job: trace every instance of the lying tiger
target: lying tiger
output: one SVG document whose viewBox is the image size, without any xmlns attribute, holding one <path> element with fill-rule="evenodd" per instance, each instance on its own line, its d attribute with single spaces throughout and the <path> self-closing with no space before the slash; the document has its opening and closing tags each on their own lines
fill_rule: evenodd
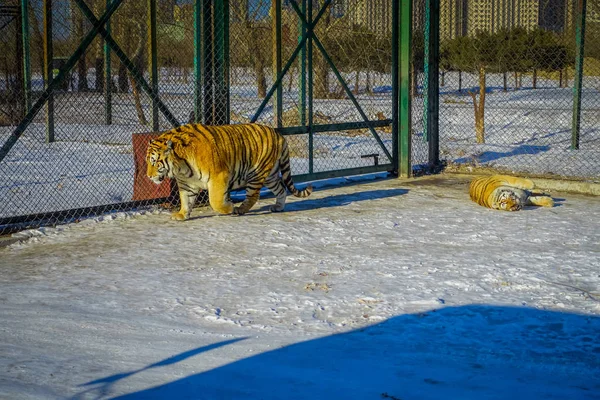
<svg viewBox="0 0 600 400">
<path fill-rule="evenodd" d="M 493 176 L 475 178 L 471 183 L 469 193 L 472 200 L 481 205 L 493 209 L 508 211 L 516 211 L 520 210 L 527 205 L 534 205 L 548 207 L 552 207 L 554 204 L 552 197 L 540 194 L 534 194 L 529 191 L 535 188 L 534 182 L 528 179 L 502 175 L 491 175 Z"/>
<path fill-rule="evenodd" d="M 302 198 L 307 197 L 312 193 L 312 186 L 300 191 L 296 189 L 291 177 L 288 145 L 284 137 L 272 128 L 256 124 L 247 124 L 216 126 L 209 126 L 198 124 L 188 124 L 165 132 L 149 143 L 146 156 L 147 168 L 147 175 L 154 183 L 159 184 L 167 177 L 176 180 L 179 192 L 181 205 L 180 210 L 171 216 L 176 220 L 187 220 L 190 216 L 191 210 L 201 189 L 208 191 L 210 205 L 215 211 L 225 214 L 243 214 L 249 211 L 259 198 L 260 189 L 265 185 L 277 197 L 276 202 L 271 211 L 284 211 L 286 197 L 286 187 L 294 196 Z M 229 197 L 230 191 L 246 187 L 246 197 L 239 207 L 234 207 Z"/>
</svg>

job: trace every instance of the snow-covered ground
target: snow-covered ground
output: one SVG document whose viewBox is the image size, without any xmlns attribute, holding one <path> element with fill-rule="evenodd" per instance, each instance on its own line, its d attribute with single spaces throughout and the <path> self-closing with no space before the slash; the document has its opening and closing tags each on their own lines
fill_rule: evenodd
<svg viewBox="0 0 600 400">
<path fill-rule="evenodd" d="M 21 233 L 30 240 L 0 249 L 0 399 L 148 399 L 570 399 L 600 399 L 600 204 L 598 198 L 552 192 L 558 206 L 503 213 L 480 207 L 468 199 L 467 183 L 450 177 L 407 181 L 389 180 L 362 181 L 317 191 L 307 199 L 290 199 L 285 213 L 265 212 L 274 199 L 263 199 L 251 214 L 239 217 L 215 215 L 210 209 L 195 209 L 191 221 L 173 222 L 165 212 L 117 213 L 75 224 Z"/>
</svg>

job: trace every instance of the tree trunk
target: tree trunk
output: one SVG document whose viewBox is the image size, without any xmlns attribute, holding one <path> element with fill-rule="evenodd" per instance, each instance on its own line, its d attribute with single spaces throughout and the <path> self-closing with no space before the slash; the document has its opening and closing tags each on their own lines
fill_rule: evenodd
<svg viewBox="0 0 600 400">
<path fill-rule="evenodd" d="M 533 71 L 532 83 L 533 89 L 537 89 L 537 69 L 534 68 Z"/>
<path fill-rule="evenodd" d="M 459 93 L 462 93 L 462 71 L 458 71 L 459 75 L 459 85 L 458 89 Z"/>
<path fill-rule="evenodd" d="M 144 74 L 144 50 L 147 39 L 147 33 L 144 25 L 138 22 L 139 34 L 139 40 L 133 59 L 133 63 L 140 74 Z M 133 76 L 129 74 L 133 94 L 137 113 L 140 124 L 145 125 L 148 123 L 141 104 L 140 89 L 141 88 L 140 83 L 135 80 Z"/>
<path fill-rule="evenodd" d="M 264 66 L 261 62 L 259 57 L 255 57 L 254 71 L 256 78 L 258 97 L 262 98 L 266 97 L 267 91 L 266 76 L 264 70 Z"/>
<path fill-rule="evenodd" d="M 485 143 L 485 107 L 486 85 L 486 74 L 485 67 L 481 66 L 479 69 L 479 102 L 475 92 L 469 91 L 473 101 L 474 109 L 475 122 L 476 140 L 479 145 Z"/>
<path fill-rule="evenodd" d="M 118 88 L 120 93 L 128 93 L 129 91 L 129 84 L 127 70 L 124 64 L 123 63 L 119 63 L 118 76 Z"/>
<path fill-rule="evenodd" d="M 563 71 L 561 68 L 559 71 L 559 88 L 563 88 Z"/>
<path fill-rule="evenodd" d="M 131 82 L 131 85 L 134 97 L 135 106 L 139 122 L 143 125 L 147 125 L 148 123 L 147 118 L 146 120 L 145 114 L 142 107 L 140 96 L 137 83 L 129 73 L 129 78 Z"/>
<path fill-rule="evenodd" d="M 370 74 L 368 70 L 366 72 L 366 91 L 368 94 L 372 94 L 372 87 L 371 83 Z"/>
<path fill-rule="evenodd" d="M 329 66 L 320 51 L 316 47 L 313 53 L 314 83 L 314 98 L 328 98 L 330 93 L 329 86 Z M 327 36 L 327 32 L 331 21 L 331 12 L 330 14 L 331 6 L 322 17 L 320 21 L 315 28 L 315 32 L 318 37 L 323 38 Z"/>
<path fill-rule="evenodd" d="M 98 58 L 99 57 L 95 58 L 95 91 L 100 92 L 104 91 L 104 60 L 102 57 Z"/>
<path fill-rule="evenodd" d="M 103 92 L 104 88 L 105 81 L 104 60 L 104 40 L 97 39 L 95 49 L 95 58 L 94 56 L 95 64 L 95 85 L 94 87 L 96 92 Z M 93 8 L 95 15 L 101 15 L 103 11 L 102 2 L 96 0 L 93 4 Z"/>
<path fill-rule="evenodd" d="M 357 70 L 356 72 L 355 79 L 354 94 L 357 95 L 359 94 L 359 82 L 360 70 Z"/>
<path fill-rule="evenodd" d="M 84 91 L 88 91 L 87 73 L 86 58 L 85 53 L 78 59 L 77 66 L 77 70 L 78 82 L 77 87 L 80 92 Z M 83 37 L 84 33 L 83 18 L 80 13 L 75 13 L 74 16 L 75 20 L 74 23 L 76 32 L 75 36 L 79 42 Z"/>
<path fill-rule="evenodd" d="M 444 87 L 445 85 L 445 71 L 441 71 L 440 84 L 441 87 Z"/>
<path fill-rule="evenodd" d="M 516 70 L 514 73 L 514 84 L 515 90 L 518 90 L 519 89 L 518 80 L 518 73 Z"/>
<path fill-rule="evenodd" d="M 506 92 L 507 92 L 507 72 L 504 72 L 503 75 L 503 91 Z"/>
</svg>

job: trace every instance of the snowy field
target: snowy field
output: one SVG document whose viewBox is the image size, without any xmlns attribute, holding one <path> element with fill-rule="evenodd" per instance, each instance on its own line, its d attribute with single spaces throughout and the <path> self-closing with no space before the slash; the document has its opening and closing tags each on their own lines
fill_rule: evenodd
<svg viewBox="0 0 600 400">
<path fill-rule="evenodd" d="M 265 212 L 274 199 L 263 199 L 251 214 L 240 217 L 215 215 L 210 209 L 195 209 L 189 222 L 173 222 L 165 212 L 117 213 L 71 225 L 22 232 L 28 240 L 0 249 L 0 398 L 5 399 L 379 399 L 600 399 L 600 204 L 598 198 L 552 192 L 558 206 L 504 213 L 482 208 L 468 199 L 466 182 L 444 176 L 419 180 L 373 180 L 317 190 L 309 199 L 290 199 L 285 213 Z"/>
</svg>

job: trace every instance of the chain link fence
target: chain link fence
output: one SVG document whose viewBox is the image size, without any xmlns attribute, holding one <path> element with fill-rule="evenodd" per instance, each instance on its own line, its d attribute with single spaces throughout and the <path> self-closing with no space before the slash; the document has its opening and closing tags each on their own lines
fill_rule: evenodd
<svg viewBox="0 0 600 400">
<path fill-rule="evenodd" d="M 440 157 L 448 161 L 448 169 L 463 171 L 485 168 L 513 173 L 574 178 L 599 178 L 600 172 L 600 4 L 597 0 L 587 0 L 588 10 L 584 21 L 585 36 L 581 35 L 581 15 L 577 10 L 581 0 L 531 0 L 505 1 L 441 0 L 440 5 Z M 582 57 L 583 69 L 581 91 L 576 88 L 578 46 L 582 46 L 581 38 L 585 38 L 585 50 Z M 580 123 L 574 119 L 574 107 L 580 101 Z"/>
<path fill-rule="evenodd" d="M 177 201 L 175 186 L 169 182 L 157 187 L 145 178 L 145 147 L 158 132 L 195 120 L 207 124 L 257 122 L 277 127 L 287 136 L 291 148 L 293 172 L 297 180 L 395 169 L 398 143 L 392 134 L 392 121 L 399 116 L 394 80 L 400 43 L 394 43 L 394 0 L 283 0 L 281 10 L 271 0 L 181 1 L 56 0 L 36 1 L 5 0 L 0 10 L 0 232 L 79 218 L 86 215 L 158 204 L 173 206 Z M 440 0 L 439 24 L 431 25 L 431 2 L 413 0 L 410 91 L 412 98 L 412 166 L 417 170 L 431 161 L 427 110 L 432 106 L 427 75 L 436 58 L 439 62 L 439 151 L 449 170 L 465 171 L 482 168 L 535 175 L 556 175 L 572 178 L 597 178 L 600 171 L 600 8 L 597 0 L 589 0 L 585 20 L 580 19 L 576 7 L 581 0 L 523 0 L 508 2 L 485 0 Z M 440 31 L 439 57 L 430 53 L 429 31 Z M 580 101 L 580 121 L 572 117 Z M 577 82 L 578 59 L 583 79 Z M 314 36 L 306 35 L 314 23 Z"/>
<path fill-rule="evenodd" d="M 0 234 L 30 226 L 47 225 L 88 215 L 160 204 L 172 206 L 177 202 L 175 187 L 169 182 L 157 187 L 145 178 L 145 150 L 148 140 L 161 131 L 192 121 L 215 124 L 255 121 L 281 128 L 290 142 L 293 173 L 302 180 L 335 170 L 350 170 L 392 164 L 392 0 L 283 1 L 280 16 L 270 0 L 244 0 L 185 2 L 172 0 L 158 1 L 54 0 L 46 2 L 6 0 L 0 14 L 0 146 Z M 310 22 L 319 19 L 314 28 L 315 36 L 299 46 Z M 268 97 L 280 71 L 281 92 Z M 281 26 L 281 38 L 275 33 L 278 19 Z M 367 129 L 371 120 L 375 129 Z"/>
</svg>

